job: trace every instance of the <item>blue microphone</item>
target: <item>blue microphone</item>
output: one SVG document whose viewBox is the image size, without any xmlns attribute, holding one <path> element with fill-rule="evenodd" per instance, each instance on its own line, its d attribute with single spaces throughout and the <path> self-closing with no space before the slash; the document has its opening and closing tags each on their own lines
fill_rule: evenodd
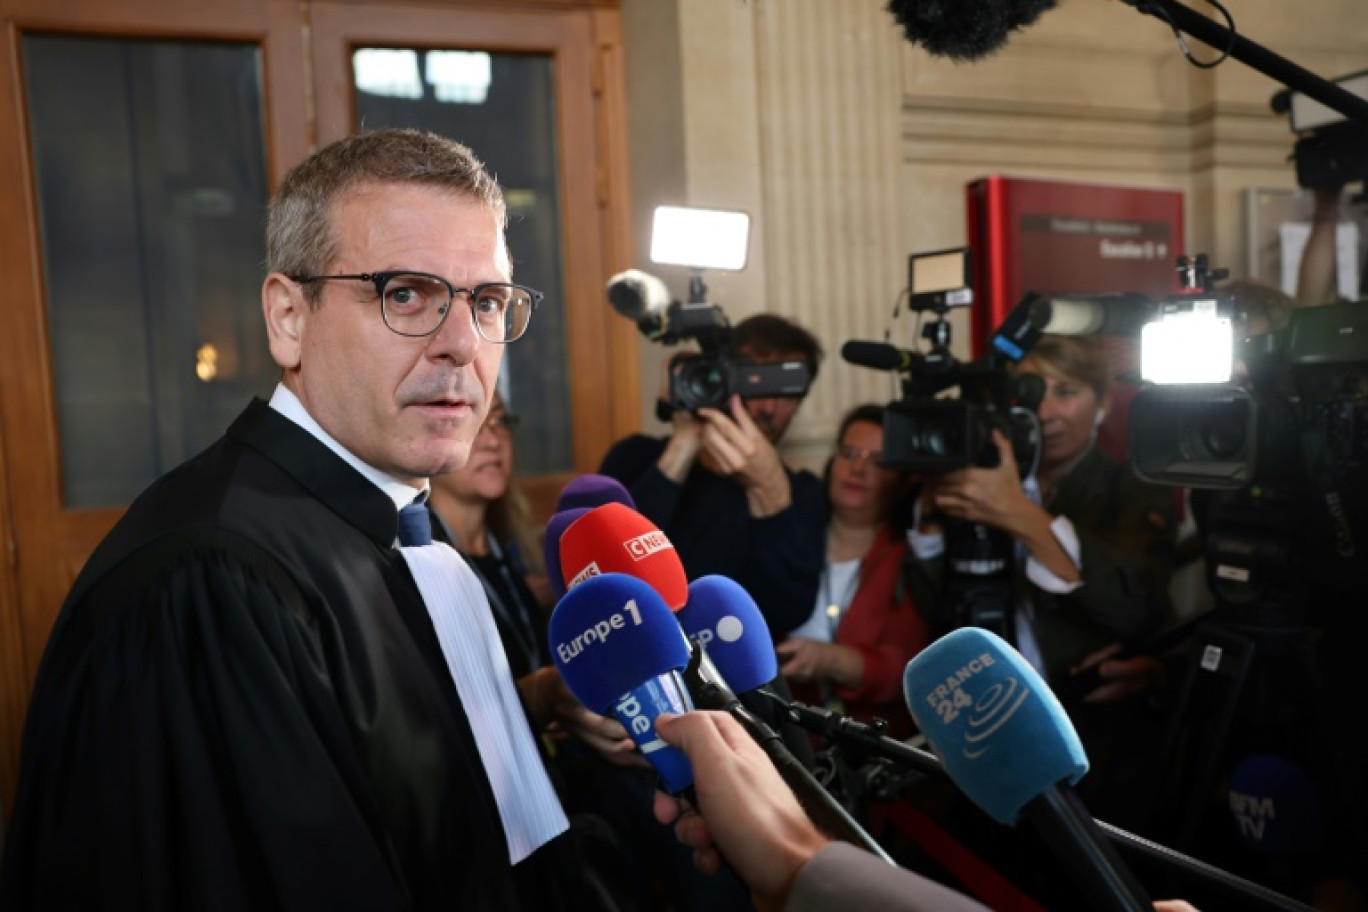
<svg viewBox="0 0 1368 912">
<path fill-rule="evenodd" d="M 1036 671 L 1002 638 L 982 628 L 964 626 L 940 638 L 908 662 L 904 675 L 904 693 L 911 715 L 943 763 L 950 778 L 971 801 L 1000 823 L 1013 825 L 1024 816 L 1042 836 L 1072 875 L 1078 877 L 1092 909 L 1150 912 L 1150 901 L 1070 787 L 1088 771 L 1088 762 L 1079 738 L 1057 698 Z"/>
<path fill-rule="evenodd" d="M 755 602 L 742 586 L 725 576 L 709 575 L 695 580 L 688 585 L 688 601 L 677 615 L 679 623 L 689 637 L 701 646 L 733 691 L 740 695 L 766 685 L 778 676 L 777 658 L 766 621 Z"/>
<path fill-rule="evenodd" d="M 594 712 L 616 716 L 661 777 L 664 789 L 673 796 L 692 786 L 693 774 L 685 753 L 657 738 L 653 721 L 663 712 L 684 713 L 694 708 L 680 673 L 690 660 L 690 648 L 666 602 L 649 584 L 626 574 L 610 573 L 587 579 L 567 592 L 556 606 L 549 623 L 549 638 L 553 659 L 567 687 L 581 703 Z"/>
<path fill-rule="evenodd" d="M 1279 855 L 1311 855 L 1319 849 L 1322 839 L 1320 804 L 1315 784 L 1308 774 L 1284 758 L 1271 754 L 1255 754 L 1243 759 L 1232 771 L 1229 787 L 1229 804 L 1238 838 L 1250 850 L 1264 854 Z"/>
</svg>

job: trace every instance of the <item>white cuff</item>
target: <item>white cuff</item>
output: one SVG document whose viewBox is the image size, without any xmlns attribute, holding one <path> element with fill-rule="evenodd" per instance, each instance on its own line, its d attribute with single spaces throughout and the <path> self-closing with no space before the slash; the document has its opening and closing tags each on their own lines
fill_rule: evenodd
<svg viewBox="0 0 1368 912">
<path fill-rule="evenodd" d="M 1083 585 L 1082 579 L 1072 582 L 1061 579 L 1032 556 L 1028 555 L 1025 570 L 1027 578 L 1034 585 L 1047 592 L 1062 595 L 1071 593 Z M 1053 536 L 1077 569 L 1081 570 L 1081 547 L 1075 528 L 1067 517 L 1061 515 L 1054 518 L 1049 527 Z"/>
</svg>

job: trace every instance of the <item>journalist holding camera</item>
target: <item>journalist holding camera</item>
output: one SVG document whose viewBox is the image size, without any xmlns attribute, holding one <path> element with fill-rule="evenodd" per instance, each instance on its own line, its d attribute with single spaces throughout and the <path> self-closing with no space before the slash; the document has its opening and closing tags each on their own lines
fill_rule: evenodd
<svg viewBox="0 0 1368 912">
<path fill-rule="evenodd" d="M 1096 446 L 1096 433 L 1111 403 L 1109 363 L 1096 338 L 1043 335 L 1016 368 L 1016 375 L 1035 374 L 1044 380 L 1044 393 L 1037 410 L 1042 434 L 1035 473 L 1022 476 L 1010 441 L 996 429 L 990 445 L 997 457 L 925 479 L 916 525 L 908 537 L 927 591 L 918 603 L 935 624 L 954 627 L 966 622 L 946 594 L 956 592 L 945 546 L 945 528 L 952 523 L 973 523 L 1010 534 L 1017 557 L 1005 633 L 1058 692 L 1066 690 L 1073 672 L 1092 654 L 1119 641 L 1135 644 L 1158 630 L 1171 614 L 1168 593 L 1175 541 L 1174 489 L 1142 483 L 1126 466 Z M 1098 771 L 1112 766 L 1107 755 L 1128 756 L 1116 741 L 1119 729 L 1134 728 L 1134 714 L 1117 704 L 1069 706 Z"/>
<path fill-rule="evenodd" d="M 802 402 L 802 395 L 741 396 L 742 383 L 706 380 L 769 365 L 805 364 L 807 382 L 815 376 L 823 350 L 815 337 L 805 329 L 775 314 L 756 314 L 728 328 L 725 345 L 712 360 L 701 363 L 697 356 L 672 358 L 663 407 L 671 413 L 672 433 L 665 439 L 636 434 L 614 444 L 598 469 L 629 488 L 639 510 L 661 528 L 677 549 L 690 578 L 717 573 L 738 581 L 755 599 L 775 637 L 781 637 L 806 620 L 824 558 L 824 510 L 820 483 L 813 473 L 787 468 L 776 448 Z M 708 389 L 724 394 L 703 406 Z"/>
</svg>

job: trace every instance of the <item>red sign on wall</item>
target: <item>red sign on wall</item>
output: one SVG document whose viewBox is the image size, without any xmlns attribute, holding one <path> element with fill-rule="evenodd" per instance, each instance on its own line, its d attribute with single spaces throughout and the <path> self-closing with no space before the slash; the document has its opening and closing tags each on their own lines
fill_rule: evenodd
<svg viewBox="0 0 1368 912">
<path fill-rule="evenodd" d="M 1029 290 L 1049 295 L 1138 292 L 1159 300 L 1179 290 L 1176 259 L 1184 254 L 1183 199 L 1181 191 L 1125 187 L 991 176 L 971 182 L 966 188 L 968 229 L 976 298 L 971 318 L 973 355 L 979 357 L 989 336 Z M 1102 447 L 1124 459 L 1127 407 L 1134 390 L 1122 385 L 1116 388 L 1117 401 L 1101 434 Z M 1116 374 L 1133 368 L 1136 355 L 1134 340 L 1107 340 Z"/>
</svg>

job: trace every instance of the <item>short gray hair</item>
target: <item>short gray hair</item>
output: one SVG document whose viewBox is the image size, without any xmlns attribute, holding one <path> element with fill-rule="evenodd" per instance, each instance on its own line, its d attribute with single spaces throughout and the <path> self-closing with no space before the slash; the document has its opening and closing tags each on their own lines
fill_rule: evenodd
<svg viewBox="0 0 1368 912">
<path fill-rule="evenodd" d="M 488 206 L 497 217 L 501 233 L 506 225 L 506 205 L 498 181 L 467 146 L 445 137 L 423 130 L 390 128 L 359 133 L 325 146 L 289 171 L 269 203 L 267 226 L 267 270 L 290 276 L 322 274 L 337 256 L 337 242 L 331 222 L 336 201 L 345 193 L 360 187 L 384 184 L 418 184 L 462 194 Z M 305 285 L 306 299 L 316 304 L 320 291 L 318 285 Z"/>
</svg>

